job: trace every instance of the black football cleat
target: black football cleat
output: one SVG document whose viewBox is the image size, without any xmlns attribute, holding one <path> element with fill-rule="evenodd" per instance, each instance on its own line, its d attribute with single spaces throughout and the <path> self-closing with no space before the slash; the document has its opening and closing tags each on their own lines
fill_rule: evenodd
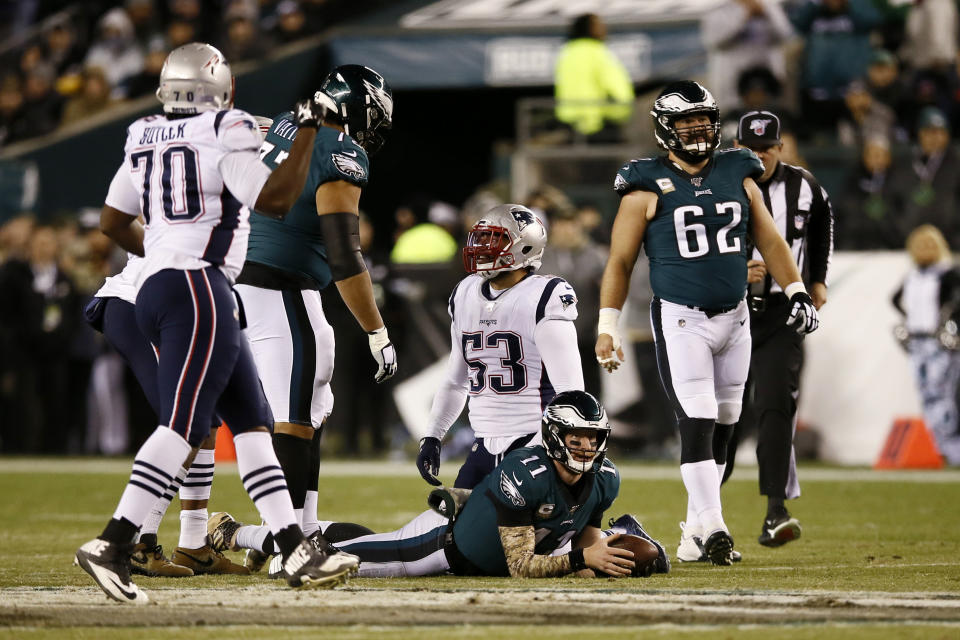
<svg viewBox="0 0 960 640">
<path fill-rule="evenodd" d="M 797 539 L 801 536 L 802 530 L 800 524 L 797 519 L 791 517 L 788 512 L 784 511 L 780 516 L 772 519 L 765 519 L 761 530 L 761 534 L 758 539 L 759 544 L 769 547 L 778 547 Z"/>
<path fill-rule="evenodd" d="M 149 602 L 148 595 L 132 582 L 130 575 L 130 557 L 133 550 L 133 544 L 118 544 L 97 538 L 87 542 L 78 549 L 73 563 L 79 566 L 91 576 L 97 584 L 110 598 L 122 603 L 141 605 Z"/>
<path fill-rule="evenodd" d="M 719 529 L 710 534 L 703 543 L 704 551 L 712 564 L 722 566 L 730 566 L 733 562 L 733 540 L 729 533 L 723 529 Z"/>
</svg>

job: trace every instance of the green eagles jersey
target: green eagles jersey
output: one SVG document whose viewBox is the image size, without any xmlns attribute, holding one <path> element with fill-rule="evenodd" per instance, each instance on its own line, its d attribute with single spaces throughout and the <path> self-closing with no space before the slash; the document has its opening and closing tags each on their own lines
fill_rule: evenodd
<svg viewBox="0 0 960 640">
<path fill-rule="evenodd" d="M 745 296 L 747 271 L 747 235 L 750 208 L 743 181 L 747 176 L 756 178 L 763 174 L 763 165 L 757 156 L 749 149 L 735 148 L 718 151 L 697 175 L 687 174 L 666 157 L 633 160 L 619 170 L 613 187 L 621 197 L 636 190 L 650 191 L 658 196 L 655 218 L 647 222 L 643 245 L 650 261 L 651 286 L 655 295 L 670 302 L 704 308 L 720 308 L 734 306 Z"/>
<path fill-rule="evenodd" d="M 533 525 L 535 529 L 535 554 L 548 555 L 568 542 L 588 526 L 601 526 L 603 513 L 609 508 L 618 494 L 620 483 L 619 473 L 613 463 L 605 458 L 595 472 L 585 474 L 576 486 L 570 487 L 561 481 L 543 446 L 520 448 L 507 455 L 501 463 L 476 486 L 454 525 L 453 534 L 457 549 L 485 575 L 508 577 L 509 573 L 498 529 L 498 511 L 512 523 Z"/>
<path fill-rule="evenodd" d="M 340 179 L 363 188 L 368 181 L 369 163 L 365 151 L 346 134 L 331 128 L 320 126 L 316 137 L 307 178 L 302 192 L 284 219 L 280 220 L 254 213 L 250 217 L 251 228 L 246 260 L 308 278 L 315 282 L 319 290 L 325 288 L 332 279 L 316 208 L 315 193 L 322 184 Z M 286 112 L 276 117 L 261 147 L 261 158 L 271 169 L 275 169 L 288 155 L 297 131 L 291 112 Z"/>
</svg>

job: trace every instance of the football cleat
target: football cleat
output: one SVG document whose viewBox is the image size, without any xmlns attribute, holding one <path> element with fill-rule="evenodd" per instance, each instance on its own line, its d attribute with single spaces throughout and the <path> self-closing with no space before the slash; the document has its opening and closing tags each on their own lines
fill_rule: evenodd
<svg viewBox="0 0 960 640">
<path fill-rule="evenodd" d="M 722 566 L 728 566 L 732 564 L 733 540 L 729 533 L 722 529 L 718 529 L 710 534 L 703 544 L 704 550 L 712 564 Z"/>
<path fill-rule="evenodd" d="M 761 530 L 761 534 L 758 539 L 759 544 L 769 547 L 779 547 L 793 540 L 797 539 L 801 536 L 802 530 L 800 524 L 797 519 L 791 517 L 788 512 L 784 511 L 782 515 L 773 519 L 765 519 Z"/>
<path fill-rule="evenodd" d="M 75 554 L 74 564 L 79 566 L 88 573 L 109 597 L 119 602 L 140 605 L 148 603 L 150 598 L 131 580 L 129 561 L 134 545 L 128 544 L 119 544 L 96 538 L 82 545 Z"/>
<path fill-rule="evenodd" d="M 210 548 L 217 552 L 232 551 L 237 551 L 241 550 L 236 544 L 237 533 L 243 524 L 235 520 L 229 513 L 223 512 L 218 512 L 211 515 L 207 524 L 207 543 Z"/>
<path fill-rule="evenodd" d="M 207 545 L 198 549 L 188 549 L 177 546 L 170 560 L 176 564 L 190 568 L 196 575 L 207 574 L 249 575 L 250 571 L 247 567 L 234 563 L 222 554 Z"/>
<path fill-rule="evenodd" d="M 130 569 L 132 573 L 153 577 L 186 577 L 195 575 L 192 569 L 173 563 L 165 556 L 161 545 L 148 546 L 143 543 L 139 543 L 134 546 L 130 561 Z"/>
<path fill-rule="evenodd" d="M 685 523 L 681 522 L 680 525 L 682 532 L 681 540 L 677 550 L 676 557 L 679 562 L 709 562 L 710 559 L 706 552 L 700 535 L 694 533 L 692 530 L 688 532 L 685 527 Z M 730 560 L 735 563 L 742 561 L 742 554 L 734 549 L 731 553 Z"/>
<path fill-rule="evenodd" d="M 247 549 L 244 560 L 244 565 L 252 573 L 260 572 L 271 556 L 261 551 L 254 549 Z"/>
<path fill-rule="evenodd" d="M 670 569 L 670 561 L 665 549 L 661 543 L 653 538 L 643 529 L 641 524 L 636 517 L 630 514 L 626 514 L 614 520 L 612 517 L 608 523 L 609 529 L 612 533 L 618 533 L 636 535 L 647 540 L 656 546 L 658 550 L 658 559 L 654 562 L 653 573 L 668 573 Z"/>
<path fill-rule="evenodd" d="M 277 555 L 271 563 L 271 570 L 274 566 L 274 562 L 280 559 L 278 573 L 269 577 L 284 578 L 291 587 L 298 588 L 332 588 L 345 582 L 351 573 L 356 570 L 357 564 L 342 554 L 327 555 L 316 550 L 311 542 L 305 539 L 284 559 Z"/>
<path fill-rule="evenodd" d="M 313 545 L 316 550 L 329 556 L 339 555 L 354 563 L 351 573 L 352 576 L 356 574 L 361 561 L 359 556 L 341 550 L 327 540 L 318 530 L 308 537 L 308 541 Z"/>
</svg>

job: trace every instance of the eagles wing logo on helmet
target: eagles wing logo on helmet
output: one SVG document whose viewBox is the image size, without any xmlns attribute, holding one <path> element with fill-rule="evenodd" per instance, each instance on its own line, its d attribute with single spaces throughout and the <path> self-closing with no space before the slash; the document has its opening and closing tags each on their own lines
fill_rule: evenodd
<svg viewBox="0 0 960 640">
<path fill-rule="evenodd" d="M 392 97 L 388 95 L 379 87 L 364 79 L 363 82 L 364 86 L 371 97 L 378 105 L 388 118 L 392 117 L 393 105 L 393 101 Z"/>
<path fill-rule="evenodd" d="M 500 478 L 500 488 L 504 495 L 508 497 L 513 504 L 518 507 L 522 507 L 525 506 L 526 502 L 523 496 L 522 496 L 512 480 L 508 477 L 504 471 L 501 471 Z"/>
<path fill-rule="evenodd" d="M 536 218 L 527 208 L 514 208 L 510 212 L 517 223 L 520 232 L 528 225 L 536 223 Z"/>
<path fill-rule="evenodd" d="M 765 134 L 766 128 L 772 121 L 771 119 L 754 119 L 750 124 L 750 128 L 753 133 L 758 136 L 762 136 Z"/>
<path fill-rule="evenodd" d="M 355 160 L 345 155 L 334 153 L 331 157 L 337 169 L 342 173 L 348 176 L 359 180 L 365 178 L 365 172 L 362 166 Z"/>
</svg>

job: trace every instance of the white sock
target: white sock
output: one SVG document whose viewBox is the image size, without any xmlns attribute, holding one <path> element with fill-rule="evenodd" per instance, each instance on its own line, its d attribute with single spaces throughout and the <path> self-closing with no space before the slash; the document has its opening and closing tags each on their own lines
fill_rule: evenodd
<svg viewBox="0 0 960 640">
<path fill-rule="evenodd" d="M 686 519 L 684 525 L 684 534 L 686 537 L 695 536 L 701 537 L 702 533 L 697 512 L 693 502 L 692 496 L 688 493 L 688 498 Z"/>
<path fill-rule="evenodd" d="M 304 535 L 308 537 L 321 528 L 317 517 L 318 501 L 318 492 L 313 490 L 308 490 L 306 494 L 301 525 Z"/>
<path fill-rule="evenodd" d="M 263 516 L 272 533 L 276 533 L 293 525 L 298 525 L 285 479 L 272 445 L 271 435 L 266 432 L 255 431 L 242 433 L 234 437 L 238 468 L 242 483 L 259 511 Z"/>
<path fill-rule="evenodd" d="M 167 488 L 163 496 L 154 503 L 149 514 L 141 527 L 138 539 L 146 534 L 157 534 L 161 522 L 173 498 L 178 492 L 187 474 L 187 470 L 182 467 L 175 478 Z"/>
<path fill-rule="evenodd" d="M 681 475 L 688 493 L 689 499 L 696 512 L 698 521 L 705 536 L 718 529 L 728 530 L 723 520 L 720 496 L 720 485 L 715 462 L 711 459 L 697 462 L 681 464 Z"/>
<path fill-rule="evenodd" d="M 206 528 L 208 517 L 208 512 L 206 508 L 191 510 L 180 510 L 180 534 L 178 546 L 187 549 L 200 549 L 206 545 L 206 538 L 207 532 Z"/>
<path fill-rule="evenodd" d="M 237 546 L 246 549 L 254 549 L 263 552 L 263 546 L 266 539 L 270 532 L 270 528 L 266 526 L 248 525 L 240 527 L 237 533 Z"/>
<path fill-rule="evenodd" d="M 214 450 L 208 449 L 199 449 L 184 481 L 180 491 L 180 500 L 190 500 L 207 501 L 210 497 L 215 464 L 214 459 Z"/>
<path fill-rule="evenodd" d="M 725 462 L 721 464 L 716 464 L 717 471 L 718 477 L 722 484 L 723 476 L 727 465 Z"/>
<path fill-rule="evenodd" d="M 137 452 L 128 484 L 121 497 L 113 517 L 118 520 L 124 518 L 138 527 L 143 524 L 155 503 L 164 496 L 167 489 L 173 481 L 190 451 L 190 446 L 181 436 L 165 426 L 159 426 Z"/>
</svg>

